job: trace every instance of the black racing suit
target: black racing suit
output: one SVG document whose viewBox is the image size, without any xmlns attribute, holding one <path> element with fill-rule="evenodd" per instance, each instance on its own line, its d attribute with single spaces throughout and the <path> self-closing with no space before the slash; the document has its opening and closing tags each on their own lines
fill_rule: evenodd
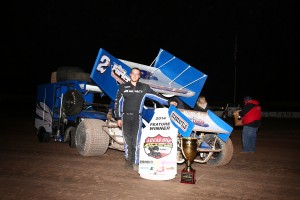
<svg viewBox="0 0 300 200">
<path fill-rule="evenodd" d="M 145 99 L 149 98 L 159 102 L 163 105 L 168 105 L 168 101 L 160 95 L 154 91 L 146 84 L 139 82 L 137 82 L 136 86 L 132 85 L 130 81 L 124 84 L 120 84 L 115 103 L 115 117 L 117 120 L 122 119 L 123 123 L 122 132 L 123 132 L 124 142 L 125 158 L 129 163 L 134 164 L 138 164 L 139 160 L 138 150 L 138 146 L 141 134 L 142 120 L 141 114 L 144 104 Z"/>
</svg>

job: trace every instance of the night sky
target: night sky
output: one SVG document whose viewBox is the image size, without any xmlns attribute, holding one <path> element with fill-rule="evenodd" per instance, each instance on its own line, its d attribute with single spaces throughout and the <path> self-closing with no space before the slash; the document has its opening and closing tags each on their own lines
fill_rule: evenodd
<svg viewBox="0 0 300 200">
<path fill-rule="evenodd" d="M 99 1 L 57 1 L 49 0 L 28 4 L 28 0 L 14 4 L 14 18 L 9 18 L 7 25 L 14 19 L 14 28 L 7 32 L 7 39 L 14 35 L 14 40 L 5 40 L 3 46 L 5 60 L 1 68 L 2 74 L 8 74 L 12 82 L 19 85 L 18 94 L 24 94 L 35 95 L 36 84 L 49 83 L 51 72 L 60 66 L 81 66 L 87 73 L 92 70 L 99 48 L 103 48 L 115 57 L 139 63 L 150 65 L 158 53 L 160 48 L 165 50 L 208 75 L 207 80 L 201 93 L 206 96 L 210 104 L 240 103 L 245 95 L 249 95 L 259 100 L 263 107 L 277 106 L 283 109 L 293 107 L 299 108 L 298 87 L 298 76 L 295 70 L 299 70 L 299 40 L 299 35 L 296 31 L 299 27 L 299 20 L 296 16 L 296 3 L 290 3 L 286 1 L 243 1 L 239 0 L 233 1 L 210 0 L 186 1 L 119 1 L 115 0 Z M 14 94 L 17 90 L 6 90 L 7 94 Z"/>
</svg>

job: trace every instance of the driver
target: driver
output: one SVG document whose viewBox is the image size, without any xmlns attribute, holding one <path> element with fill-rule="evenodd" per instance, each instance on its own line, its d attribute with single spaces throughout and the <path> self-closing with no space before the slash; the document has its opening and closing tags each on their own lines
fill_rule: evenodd
<svg viewBox="0 0 300 200">
<path fill-rule="evenodd" d="M 147 84 L 139 82 L 141 72 L 139 68 L 132 68 L 130 75 L 130 81 L 119 86 L 115 103 L 115 117 L 117 121 L 118 126 L 122 128 L 122 132 L 124 137 L 125 163 L 125 168 L 133 167 L 134 171 L 138 171 L 138 165 L 139 161 L 138 156 L 138 150 L 137 146 L 141 135 L 142 119 L 141 115 L 145 99 L 150 98 L 157 101 L 163 105 L 168 105 L 168 100 L 165 99 L 160 95 L 151 89 Z"/>
</svg>

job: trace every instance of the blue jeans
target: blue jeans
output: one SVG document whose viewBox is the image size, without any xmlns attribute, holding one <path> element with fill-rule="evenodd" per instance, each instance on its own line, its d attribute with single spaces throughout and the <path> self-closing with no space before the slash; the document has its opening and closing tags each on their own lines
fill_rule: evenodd
<svg viewBox="0 0 300 200">
<path fill-rule="evenodd" d="M 243 142 L 242 152 L 255 152 L 256 150 L 256 138 L 258 127 L 243 126 L 242 135 L 242 144 Z"/>
</svg>

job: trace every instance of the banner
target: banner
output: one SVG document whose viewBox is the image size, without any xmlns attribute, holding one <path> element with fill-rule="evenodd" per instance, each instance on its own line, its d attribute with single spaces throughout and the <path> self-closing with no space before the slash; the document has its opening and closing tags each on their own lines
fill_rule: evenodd
<svg viewBox="0 0 300 200">
<path fill-rule="evenodd" d="M 142 178 L 154 180 L 169 180 L 175 178 L 177 171 L 177 138 L 178 130 L 174 127 L 169 118 L 168 112 L 168 108 L 157 108 L 151 120 L 142 131 L 140 142 L 139 165 L 139 173 Z"/>
</svg>

